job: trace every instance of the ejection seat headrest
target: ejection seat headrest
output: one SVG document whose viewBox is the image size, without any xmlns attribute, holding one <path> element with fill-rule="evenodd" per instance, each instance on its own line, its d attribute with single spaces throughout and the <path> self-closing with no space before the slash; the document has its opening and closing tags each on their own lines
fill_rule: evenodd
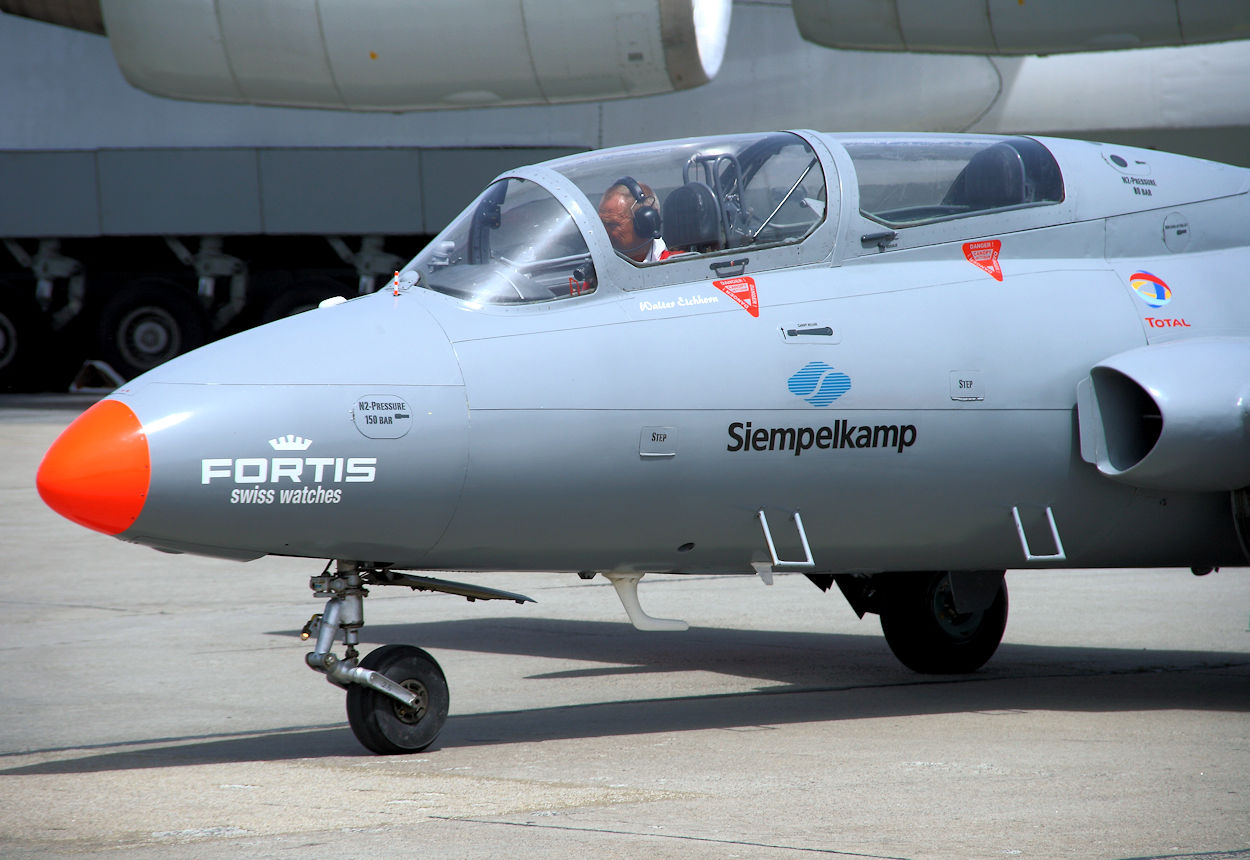
<svg viewBox="0 0 1250 860">
<path fill-rule="evenodd" d="M 721 244 L 720 215 L 715 194 L 709 186 L 699 181 L 691 181 L 673 190 L 664 201 L 663 210 L 664 241 L 669 250 L 706 250 L 719 248 Z"/>
<path fill-rule="evenodd" d="M 977 153 L 969 160 L 950 188 L 944 201 L 948 205 L 964 206 L 970 211 L 994 209 L 1026 203 L 1024 166 L 1019 152 L 1008 143 L 999 143 Z"/>
</svg>

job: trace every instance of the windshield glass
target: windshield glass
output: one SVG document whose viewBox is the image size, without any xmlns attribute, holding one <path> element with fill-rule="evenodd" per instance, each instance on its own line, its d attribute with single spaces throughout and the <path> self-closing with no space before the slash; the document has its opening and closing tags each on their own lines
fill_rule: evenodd
<svg viewBox="0 0 1250 860">
<path fill-rule="evenodd" d="M 595 285 L 588 247 L 567 210 L 542 187 L 523 179 L 511 178 L 494 182 L 407 267 L 419 273 L 421 286 L 471 301 L 497 304 L 547 301 L 594 292 Z"/>
<path fill-rule="evenodd" d="M 597 211 L 618 254 L 636 264 L 658 263 L 686 254 L 703 254 L 754 246 L 798 242 L 816 228 L 825 217 L 825 178 L 815 154 L 803 139 L 789 132 L 733 136 L 700 141 L 623 148 L 553 165 L 578 186 Z"/>
<path fill-rule="evenodd" d="M 861 214 L 889 227 L 904 227 L 1001 210 L 1061 202 L 1064 198 L 1063 179 L 1053 156 L 1040 142 L 1027 138 L 932 138 L 841 139 L 852 159 L 857 173 Z"/>
</svg>

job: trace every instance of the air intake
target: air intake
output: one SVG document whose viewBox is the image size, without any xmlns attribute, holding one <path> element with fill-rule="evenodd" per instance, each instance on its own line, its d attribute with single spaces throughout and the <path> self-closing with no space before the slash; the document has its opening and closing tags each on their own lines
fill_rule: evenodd
<svg viewBox="0 0 1250 860">
<path fill-rule="evenodd" d="M 1077 387 L 1081 456 L 1112 479 L 1144 488 L 1184 491 L 1229 490 L 1250 485 L 1250 340 L 1242 338 L 1182 340 L 1135 349 L 1100 361 Z"/>
</svg>

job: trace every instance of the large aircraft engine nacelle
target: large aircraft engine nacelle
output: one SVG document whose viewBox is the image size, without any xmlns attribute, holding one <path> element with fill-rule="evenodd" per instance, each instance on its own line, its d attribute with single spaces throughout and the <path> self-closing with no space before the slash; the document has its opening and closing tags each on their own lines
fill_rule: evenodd
<svg viewBox="0 0 1250 860">
<path fill-rule="evenodd" d="M 496 0 L 480 3 L 455 0 L 288 0 L 101 0 L 104 22 L 117 63 L 131 84 L 156 95 L 195 100 L 358 110 L 402 110 L 557 103 L 653 94 L 698 86 L 711 80 L 719 70 L 728 34 L 732 0 L 613 0 L 607 3 L 570 3 L 565 0 Z"/>
<path fill-rule="evenodd" d="M 1077 387 L 1081 456 L 1109 477 L 1138 487 L 1179 491 L 1211 491 L 1236 489 L 1250 485 L 1250 342 L 1240 338 L 1181 341 L 1138 348 L 1109 358 L 1097 364 Z"/>
<path fill-rule="evenodd" d="M 1187 2 L 1183 0 L 1136 0 L 1128 10 L 1126 4 L 1083 0 L 1052 0 L 1026 3 L 1019 0 L 791 0 L 795 18 L 804 39 L 824 46 L 843 49 L 1017 55 L 1094 51 L 1155 46 L 1174 46 L 1250 38 L 1250 6 L 1235 2 Z"/>
</svg>

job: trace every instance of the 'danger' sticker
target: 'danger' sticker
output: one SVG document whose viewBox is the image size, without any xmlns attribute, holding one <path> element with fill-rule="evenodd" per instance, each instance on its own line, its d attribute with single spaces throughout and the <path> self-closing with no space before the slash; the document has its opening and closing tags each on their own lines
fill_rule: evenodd
<svg viewBox="0 0 1250 860">
<path fill-rule="evenodd" d="M 755 280 L 747 275 L 724 280 L 714 281 L 714 285 L 737 303 L 752 316 L 758 318 L 759 314 L 759 304 Z"/>
<path fill-rule="evenodd" d="M 1001 240 L 986 240 L 982 241 L 964 243 L 962 247 L 966 259 L 984 271 L 998 281 L 1003 281 L 1003 273 L 999 263 L 999 257 L 1001 246 Z"/>
</svg>

